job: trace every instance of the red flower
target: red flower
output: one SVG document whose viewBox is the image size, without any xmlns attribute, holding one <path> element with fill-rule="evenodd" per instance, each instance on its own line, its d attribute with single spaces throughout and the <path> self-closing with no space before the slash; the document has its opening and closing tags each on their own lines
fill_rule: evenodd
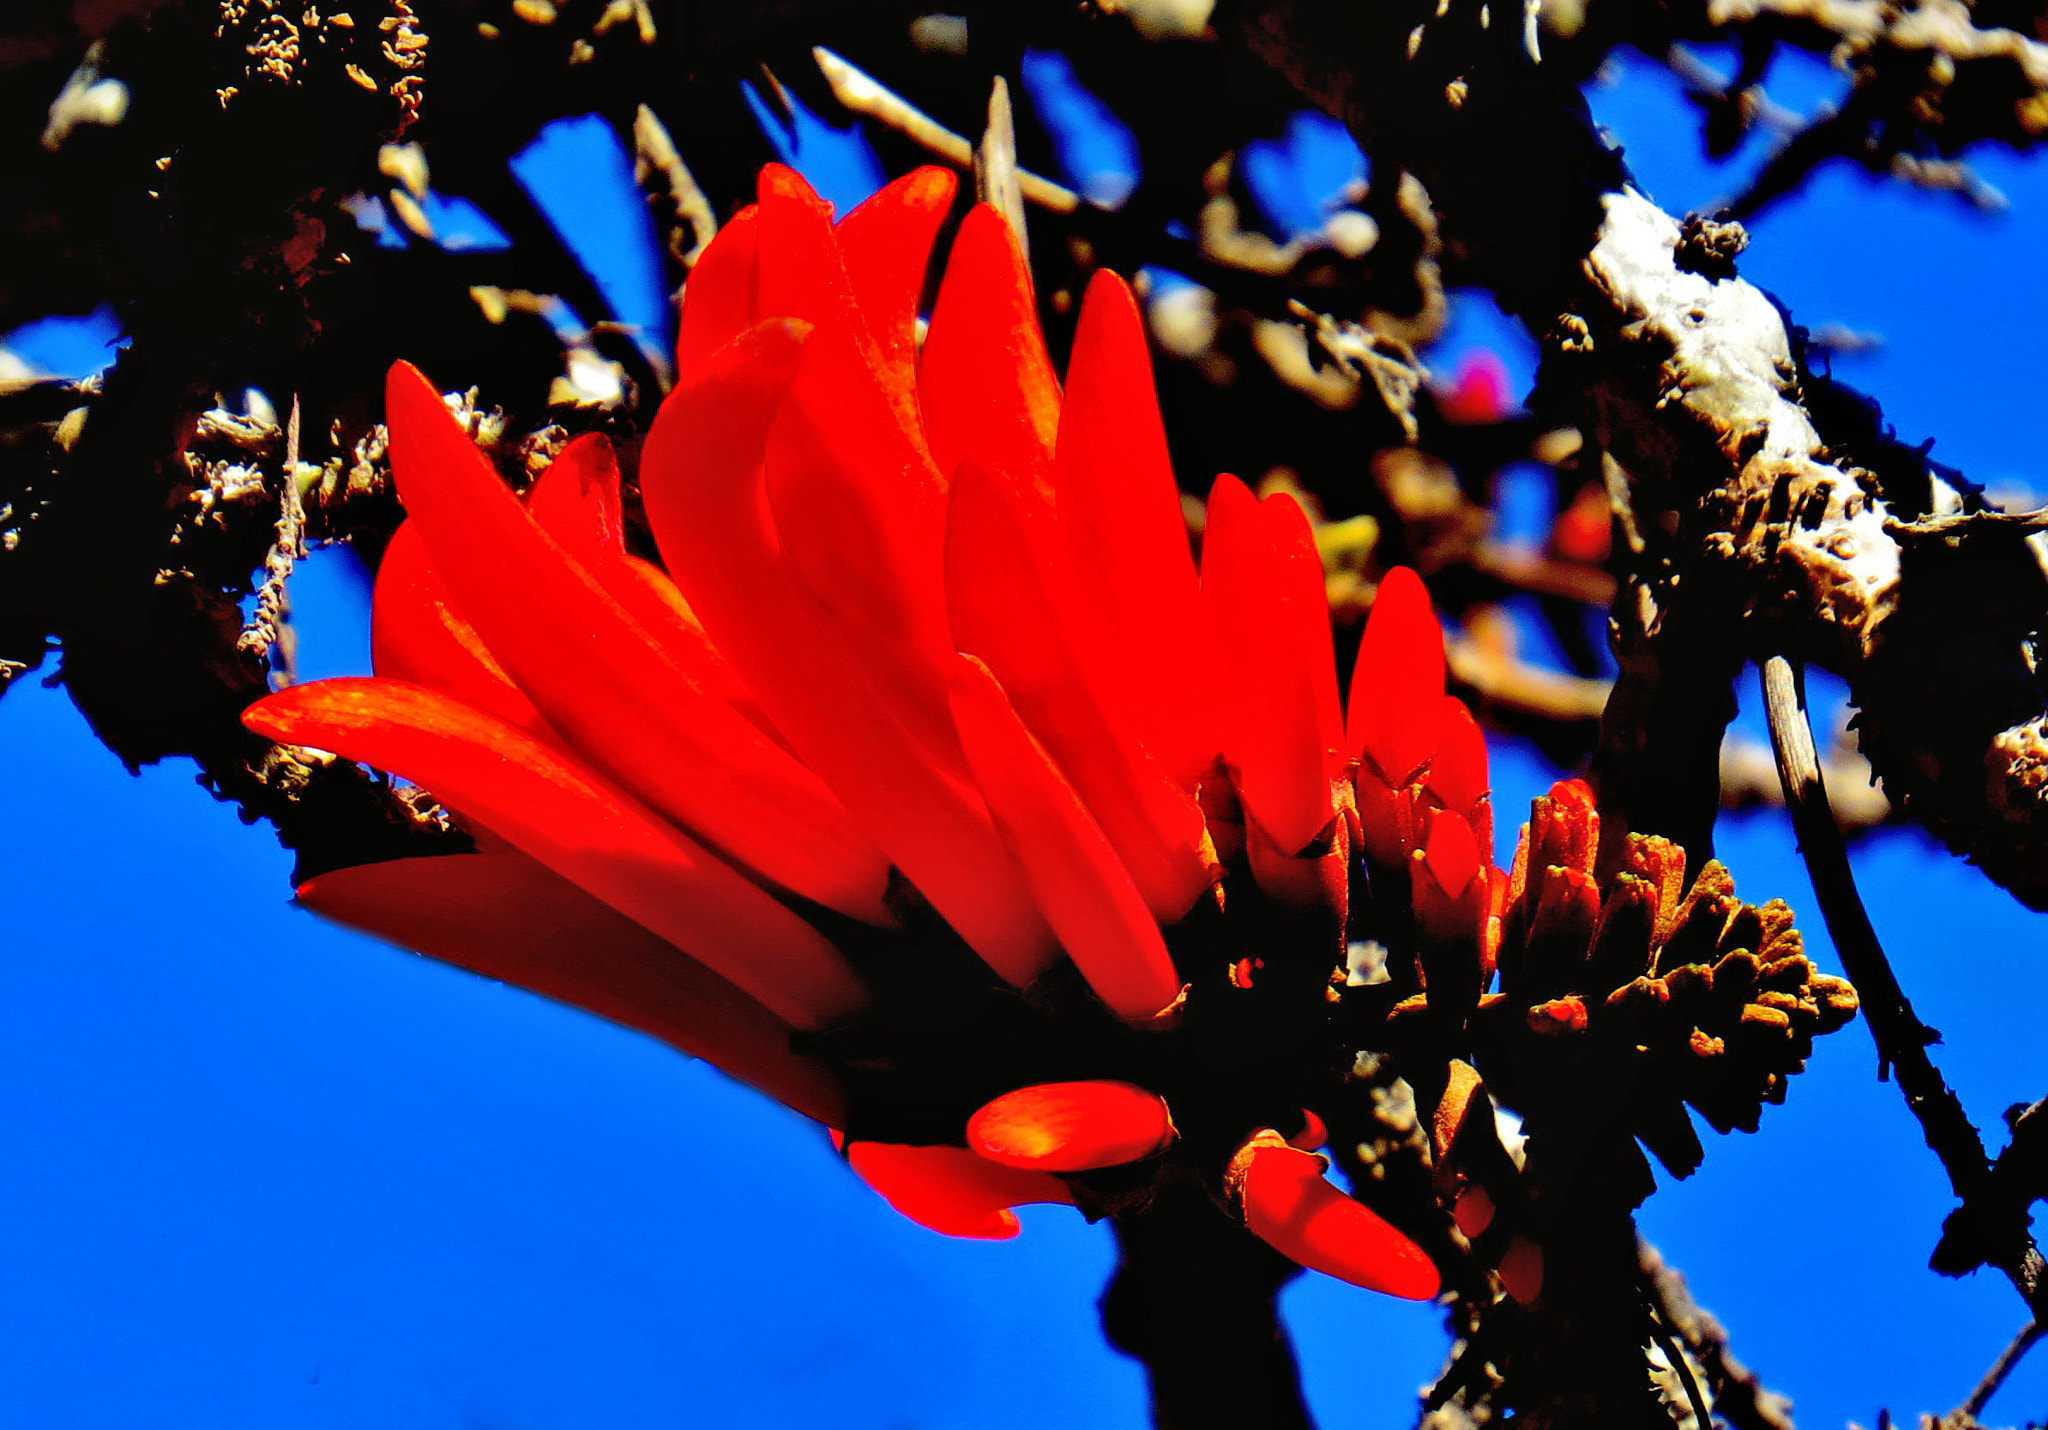
<svg viewBox="0 0 2048 1430">
<path fill-rule="evenodd" d="M 1345 735 L 1320 564 L 1300 505 L 1218 480 L 1198 578 L 1155 402 L 1141 318 L 1127 286 L 1105 271 L 1087 289 L 1063 392 L 1040 339 L 1027 271 L 1002 218 L 978 206 L 961 223 L 923 344 L 916 313 L 928 255 L 953 196 L 950 175 L 925 169 L 892 185 L 838 224 L 797 175 L 771 165 L 759 196 L 703 254 L 682 308 L 676 387 L 641 451 L 640 486 L 665 570 L 627 551 L 616 467 L 602 438 L 573 441 L 521 504 L 423 376 L 400 363 L 387 393 L 394 472 L 409 518 L 389 547 L 374 602 L 376 677 L 297 686 L 251 707 L 252 729 L 385 768 L 434 792 L 476 831 L 479 853 L 344 869 L 306 882 L 300 900 L 329 916 L 664 1037 L 836 1129 L 862 1125 L 848 1070 L 823 1049 L 878 996 L 862 951 L 940 920 L 1005 983 L 1034 988 L 1065 958 L 1127 1031 L 1098 1018 L 1141 1059 L 1187 993 L 1166 930 L 1223 914 L 1227 870 L 1249 865 L 1242 897 L 1323 915 L 1339 953 L 1354 850 L 1412 880 L 1432 976 L 1463 954 L 1476 981 L 1492 887 L 1483 741 L 1443 688 L 1441 638 L 1418 582 L 1397 571 L 1369 626 Z M 939 1146 L 860 1136 L 844 1144 L 850 1165 L 908 1215 L 954 1235 L 1013 1235 L 1012 1205 L 1073 1198 L 1092 1169 L 1179 1153 L 1168 1100 L 1107 1070 L 1099 1077 L 1007 1087 Z M 1414 1244 L 1323 1181 L 1321 1160 L 1253 1124 L 1227 1134 L 1237 1207 L 1252 1229 L 1306 1264 L 1405 1296 L 1433 1295 L 1436 1273 Z M 1310 1111 L 1296 1141 L 1321 1142 L 1323 1121 Z"/>
</svg>

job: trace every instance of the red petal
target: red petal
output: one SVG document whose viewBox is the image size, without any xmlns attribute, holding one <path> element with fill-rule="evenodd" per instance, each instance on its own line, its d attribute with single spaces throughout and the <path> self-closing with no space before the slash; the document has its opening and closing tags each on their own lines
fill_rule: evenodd
<svg viewBox="0 0 2048 1430">
<path fill-rule="evenodd" d="M 1018 482 L 1044 492 L 1059 420 L 1060 390 L 1040 334 L 1029 275 L 1007 222 L 991 207 L 978 203 L 967 215 L 956 236 L 932 317 L 919 368 L 919 392 L 926 434 L 939 469 L 949 475 L 969 456 Z"/>
<path fill-rule="evenodd" d="M 830 324 L 815 329 L 767 447 L 765 480 L 787 567 L 851 641 L 851 655 L 882 686 L 901 693 L 921 739 L 941 747 L 947 743 L 943 670 L 952 648 L 947 632 L 943 583 L 944 489 L 936 469 L 903 429 L 874 371 L 846 327 Z"/>
<path fill-rule="evenodd" d="M 1330 782 L 1344 763 L 1325 585 L 1306 516 L 1294 499 L 1280 494 L 1259 504 L 1235 477 L 1220 477 L 1210 499 L 1202 584 L 1217 635 L 1223 699 L 1232 716 L 1225 728 L 1225 757 L 1236 769 L 1244 806 L 1281 849 L 1296 853 L 1318 838 L 1335 814 Z"/>
<path fill-rule="evenodd" d="M 1484 866 L 1476 840 L 1470 827 L 1463 817 L 1449 810 L 1431 811 L 1428 823 L 1423 865 L 1440 890 L 1448 897 L 1456 900 L 1465 893 Z"/>
<path fill-rule="evenodd" d="M 1076 648 L 1088 639 L 1096 612 L 1084 606 L 1057 533 L 1027 529 L 1025 509 L 1008 485 L 969 458 L 956 473 L 948 513 L 946 570 L 948 604 L 953 644 L 982 658 L 1000 681 L 1027 727 L 1040 738 L 1095 818 L 1157 921 L 1179 920 L 1213 882 L 1202 852 L 1203 820 L 1197 803 L 1145 749 L 1113 729 L 1084 673 Z"/>
<path fill-rule="evenodd" d="M 690 382 L 710 356 L 755 322 L 754 286 L 759 224 L 759 208 L 748 205 L 724 225 L 700 255 L 684 287 L 678 327 L 677 364 L 679 385 Z"/>
<path fill-rule="evenodd" d="M 858 917 L 881 920 L 886 864 L 818 779 L 730 707 L 707 694 L 518 504 L 422 375 L 403 362 L 393 367 L 388 392 L 394 473 L 433 562 L 466 616 L 543 715 L 581 754 L 661 811 L 767 877 L 804 896 Z"/>
<path fill-rule="evenodd" d="M 663 404 L 643 449 L 642 485 L 651 523 L 674 576 L 720 650 L 730 658 L 775 724 L 810 767 L 820 772 L 918 889 L 998 973 L 1022 987 L 1056 956 L 1051 935 L 1022 877 L 998 839 L 947 720 L 940 749 L 919 742 L 909 725 L 930 726 L 931 715 L 907 704 L 909 694 L 873 680 L 840 638 L 826 639 L 826 613 L 794 583 L 766 498 L 761 468 L 763 432 L 796 368 L 803 334 L 799 325 L 765 324 L 746 335 L 698 383 L 679 389 Z"/>
<path fill-rule="evenodd" d="M 578 561 L 702 691 L 736 708 L 772 738 L 779 739 L 738 676 L 711 645 L 699 621 L 664 572 L 627 552 L 617 462 L 609 441 L 601 434 L 584 434 L 569 442 L 528 492 L 526 506 L 542 529 Z"/>
<path fill-rule="evenodd" d="M 1177 996 L 1181 985 L 1157 925 L 1099 827 L 1044 750 L 1017 717 L 1001 687 L 981 660 L 961 655 L 952 688 L 952 709 L 967 757 L 1006 845 L 1022 868 L 1062 946 L 1106 1005 L 1127 1019 L 1142 1020 L 1163 1011 Z"/>
<path fill-rule="evenodd" d="M 602 433 L 585 433 L 566 444 L 529 490 L 525 505 L 540 527 L 574 558 L 596 573 L 626 551 L 618 466 L 609 440 Z"/>
<path fill-rule="evenodd" d="M 817 196 L 801 176 L 779 164 L 768 164 L 759 175 L 760 230 L 756 277 L 756 318 L 797 318 L 818 327 L 842 327 L 853 340 L 864 363 L 873 369 L 900 424 L 921 445 L 915 392 L 908 373 L 888 367 L 852 284 L 838 236 L 831 224 L 831 206 Z"/>
<path fill-rule="evenodd" d="M 1143 321 L 1127 285 L 1106 268 L 1092 278 L 1081 311 L 1068 373 L 1052 478 L 1060 525 L 1067 533 L 1105 638 L 1117 655 L 1096 677 L 1123 724 L 1139 733 L 1182 783 L 1192 789 L 1220 751 L 1221 740 L 1199 691 L 1197 674 L 1206 663 L 1208 635 L 1192 553 L 1155 396 Z"/>
<path fill-rule="evenodd" d="M 1012 1238 L 1020 1231 L 1018 1220 L 1007 1208 L 1034 1203 L 1072 1204 L 1072 1196 L 1063 1183 L 1049 1172 L 1028 1172 L 999 1166 L 963 1147 L 906 1145 L 853 1141 L 844 1146 L 847 1159 L 854 1172 L 902 1214 L 928 1228 L 952 1236 L 992 1239 Z"/>
<path fill-rule="evenodd" d="M 852 1012 L 865 1003 L 866 992 L 834 945 L 769 895 L 590 771 L 505 722 L 422 688 L 382 679 L 345 678 L 289 688 L 249 706 L 243 723 L 271 739 L 329 750 L 416 782 L 530 856 L 701 961 L 795 1025 L 815 1028 Z"/>
<path fill-rule="evenodd" d="M 1345 1195 L 1324 1178 L 1322 1158 L 1290 1147 L 1261 1146 L 1253 1150 L 1243 1178 L 1242 1195 L 1247 1228 L 1300 1265 L 1365 1288 L 1413 1300 L 1427 1300 L 1437 1294 L 1440 1279 L 1432 1262 L 1420 1248 L 1376 1214 Z"/>
<path fill-rule="evenodd" d="M 1347 718 L 1347 736 L 1351 749 L 1370 760 L 1389 785 L 1407 784 L 1435 752 L 1441 733 L 1445 671 L 1443 638 L 1423 583 L 1406 567 L 1394 569 L 1382 580 L 1364 632 L 1352 680 Z"/>
<path fill-rule="evenodd" d="M 536 709 L 487 650 L 474 628 L 464 619 L 428 557 L 415 523 L 403 521 L 389 541 L 378 569 L 373 598 L 371 632 L 373 669 L 380 675 L 438 689 L 534 733 L 554 738 Z"/>
<path fill-rule="evenodd" d="M 1312 1110 L 1303 1109 L 1303 1129 L 1287 1139 L 1290 1145 L 1304 1151 L 1313 1152 L 1328 1143 L 1330 1134 L 1324 1121 Z"/>
<path fill-rule="evenodd" d="M 844 1094 L 830 1070 L 790 1050 L 791 1027 L 725 980 L 639 925 L 523 854 L 505 852 L 405 859 L 332 871 L 299 886 L 298 901 L 327 918 L 493 979 L 519 986 L 661 1039 L 712 1064 L 819 1122 L 843 1121 Z"/>
<path fill-rule="evenodd" d="M 837 235 L 855 298 L 867 317 L 869 328 L 883 360 L 906 384 L 914 382 L 917 348 L 915 325 L 933 243 L 950 207 L 957 185 L 950 170 L 927 165 L 899 178 L 858 206 L 838 225 Z"/>
<path fill-rule="evenodd" d="M 1465 816 L 1487 793 L 1487 751 L 1484 734 L 1461 700 L 1446 696 L 1439 741 L 1428 770 L 1425 786 L 1447 807 Z"/>
<path fill-rule="evenodd" d="M 1172 1143 L 1176 1134 L 1166 1101 L 1145 1088 L 1115 1080 L 1038 1084 L 1016 1090 L 987 1103 L 968 1120 L 968 1146 L 982 1156 L 1005 1166 L 1049 1172 L 1076 1172 L 1123 1164 L 1150 1157 Z"/>
</svg>

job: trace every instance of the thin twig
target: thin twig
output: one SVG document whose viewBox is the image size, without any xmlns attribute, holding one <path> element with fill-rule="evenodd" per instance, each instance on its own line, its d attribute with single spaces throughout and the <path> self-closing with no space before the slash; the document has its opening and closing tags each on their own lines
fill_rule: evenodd
<svg viewBox="0 0 2048 1430">
<path fill-rule="evenodd" d="M 713 207 L 683 160 L 664 124 L 648 105 L 639 104 L 632 127 L 636 180 L 652 202 L 665 200 L 672 210 L 667 242 L 671 256 L 679 267 L 688 273 L 719 227 Z M 653 184 L 657 176 L 663 181 L 667 193 L 661 194 Z"/>
<path fill-rule="evenodd" d="M 2048 508 L 2019 512 L 1983 510 L 1928 517 L 1913 521 L 1888 520 L 1886 526 L 1887 532 L 1902 541 L 2001 534 L 2020 540 L 2036 532 L 2048 531 Z"/>
<path fill-rule="evenodd" d="M 1654 1246 L 1638 1240 L 1637 1255 L 1642 1284 L 1658 1316 L 1683 1340 L 1686 1349 L 1705 1371 L 1718 1417 L 1737 1430 L 1795 1430 L 1789 1399 L 1766 1388 L 1759 1377 L 1731 1353 L 1725 1328 L 1693 1299 L 1682 1275 L 1667 1264 Z"/>
<path fill-rule="evenodd" d="M 974 168 L 974 146 L 963 136 L 953 132 L 832 51 L 821 46 L 811 52 L 836 99 L 849 110 L 867 116 L 899 132 L 960 169 Z M 1016 175 L 1023 199 L 1056 212 L 1073 213 L 1088 202 L 1073 190 L 1020 168 Z"/>
<path fill-rule="evenodd" d="M 2029 1321 L 2004 1349 L 1959 1410 L 1960 1415 L 1975 1418 L 1981 1415 L 1990 1401 L 2019 1363 L 2043 1336 L 2043 1328 L 2038 1321 Z"/>
<path fill-rule="evenodd" d="M 1763 664 L 1763 679 L 1770 730 L 1787 803 L 1823 916 L 1878 1048 L 1881 1079 L 1890 1065 L 1930 1148 L 1937 1154 L 1965 1211 L 1980 1204 L 1991 1187 L 1991 1171 L 1979 1133 L 1926 1051 L 1939 1035 L 1918 1020 L 1889 963 L 1857 891 L 1842 837 L 1830 808 L 1806 713 L 1801 678 L 1786 658 L 1774 655 Z M 1983 1249 L 1984 1259 L 2005 1272 L 2038 1319 L 2048 1307 L 2041 1257 L 2023 1221 Z"/>
<path fill-rule="evenodd" d="M 1712 1430 L 1712 1417 L 1688 1357 L 1668 1323 L 1659 1314 L 1655 1299 L 1645 1294 L 1652 1338 L 1664 1355 L 1687 1398 L 1696 1430 Z"/>
</svg>

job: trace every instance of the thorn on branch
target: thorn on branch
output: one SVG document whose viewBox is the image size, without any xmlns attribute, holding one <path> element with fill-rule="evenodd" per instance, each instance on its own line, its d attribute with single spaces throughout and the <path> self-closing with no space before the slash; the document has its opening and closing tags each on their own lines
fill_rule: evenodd
<svg viewBox="0 0 2048 1430">
<path fill-rule="evenodd" d="M 1030 255 L 1020 169 L 1017 157 L 1014 118 L 1006 79 L 999 74 L 992 81 L 985 128 L 973 156 L 973 174 L 978 198 L 1001 213 L 1013 232 L 1028 269 Z"/>
</svg>

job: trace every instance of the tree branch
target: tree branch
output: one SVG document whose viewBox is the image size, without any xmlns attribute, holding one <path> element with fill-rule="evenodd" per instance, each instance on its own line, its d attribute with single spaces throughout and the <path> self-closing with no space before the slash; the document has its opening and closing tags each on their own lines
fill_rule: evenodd
<svg viewBox="0 0 2048 1430">
<path fill-rule="evenodd" d="M 1992 1219 L 1993 1176 L 1980 1135 L 1926 1052 L 1939 1036 L 1919 1021 L 1896 978 L 1858 894 L 1843 842 L 1828 803 L 1797 674 L 1784 657 L 1771 657 L 1763 667 L 1767 711 L 1787 803 L 1823 915 L 1879 1050 L 1881 1077 L 1889 1065 L 1931 1149 L 1939 1156 L 1956 1196 L 1964 1203 L 1942 1240 L 1949 1256 L 1936 1255 L 1936 1269 L 1957 1275 L 1975 1267 L 1977 1259 L 1964 1266 L 1961 1248 L 2004 1271 L 2038 1319 L 2048 1307 L 2042 1260 L 2022 1214 Z M 1966 1218 L 1969 1233 L 1962 1232 L 1956 1217 Z"/>
</svg>

